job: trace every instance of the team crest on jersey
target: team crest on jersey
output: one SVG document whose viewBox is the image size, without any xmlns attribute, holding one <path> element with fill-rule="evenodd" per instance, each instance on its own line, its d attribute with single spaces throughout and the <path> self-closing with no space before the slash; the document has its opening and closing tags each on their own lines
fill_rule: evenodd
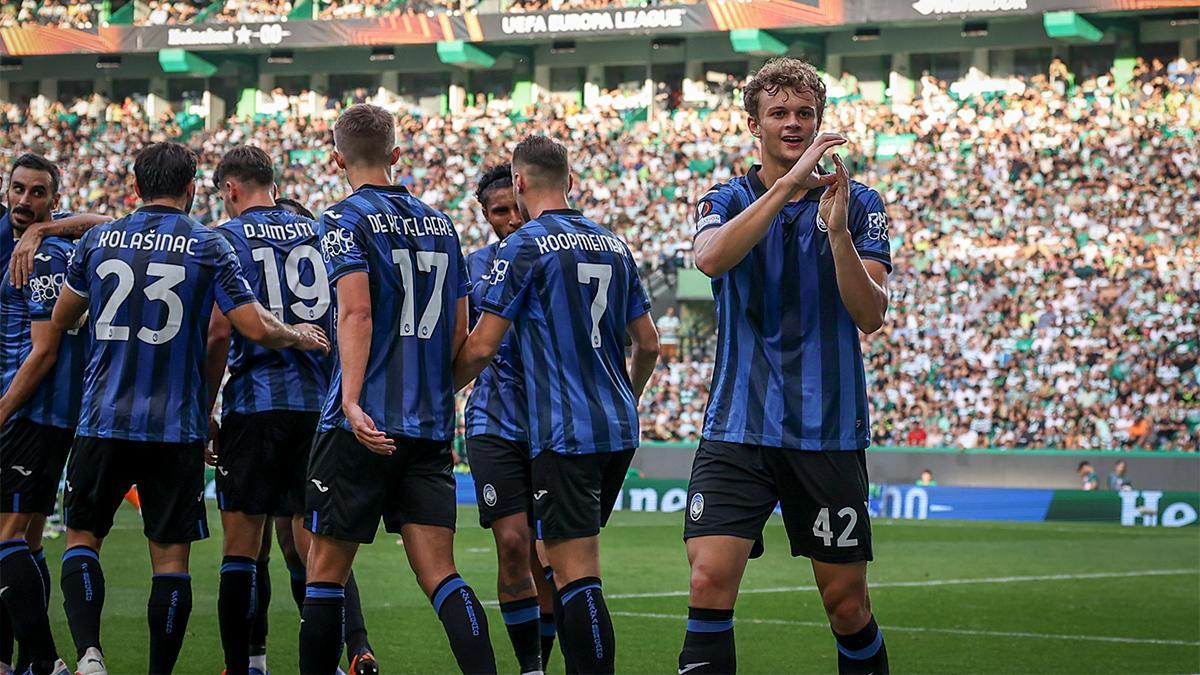
<svg viewBox="0 0 1200 675">
<path fill-rule="evenodd" d="M 697 522 L 702 517 L 704 509 L 704 496 L 700 493 L 696 493 L 692 498 L 689 509 L 689 516 L 693 522 Z"/>
<path fill-rule="evenodd" d="M 828 233 L 828 225 L 819 214 L 816 219 L 816 228 L 822 232 Z"/>
<path fill-rule="evenodd" d="M 486 505 L 490 507 L 495 505 L 497 502 L 497 493 L 493 485 L 489 483 L 483 487 L 483 499 Z"/>
</svg>

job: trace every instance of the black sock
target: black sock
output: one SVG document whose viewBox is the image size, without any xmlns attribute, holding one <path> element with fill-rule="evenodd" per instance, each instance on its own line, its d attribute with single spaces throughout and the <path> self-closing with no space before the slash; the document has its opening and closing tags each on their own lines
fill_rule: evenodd
<svg viewBox="0 0 1200 675">
<path fill-rule="evenodd" d="M 299 666 L 302 675 L 328 675 L 338 668 L 344 636 L 344 611 L 345 591 L 342 585 L 330 582 L 314 582 L 308 584 L 301 614 Z"/>
<path fill-rule="evenodd" d="M 345 640 L 348 654 L 350 658 L 370 649 L 365 621 L 362 610 L 361 599 L 353 571 L 349 574 L 345 590 Z"/>
<path fill-rule="evenodd" d="M 549 667 L 549 660 L 553 650 L 556 632 L 556 615 L 554 611 L 547 612 L 543 609 L 541 613 L 540 631 L 541 639 L 541 655 L 543 672 Z M 553 590 L 554 587 L 554 572 L 552 567 L 546 565 L 542 570 L 543 576 Z"/>
<path fill-rule="evenodd" d="M 46 561 L 44 548 L 36 551 L 31 551 L 32 554 L 42 579 L 44 595 L 47 607 L 49 607 L 51 592 L 51 579 L 49 567 Z"/>
<path fill-rule="evenodd" d="M 560 651 L 562 652 L 564 660 L 564 670 L 567 675 L 576 675 L 579 671 L 573 661 L 572 656 L 565 647 L 563 638 L 564 634 L 563 620 L 565 615 L 563 607 L 561 594 L 556 590 L 554 594 L 554 611 L 555 627 L 556 633 L 559 637 Z"/>
<path fill-rule="evenodd" d="M 95 550 L 85 546 L 76 546 L 66 550 L 62 558 L 61 581 L 64 609 L 79 659 L 90 646 L 102 650 L 100 643 L 100 620 L 105 598 L 105 581 L 98 554 Z"/>
<path fill-rule="evenodd" d="M 251 625 L 255 610 L 256 567 L 253 559 L 242 556 L 224 556 L 220 570 L 218 605 L 219 626 L 227 673 L 231 675 L 246 673 L 248 668 Z"/>
<path fill-rule="evenodd" d="M 556 630 L 555 617 L 553 613 L 550 614 L 542 613 L 540 617 L 540 647 L 542 667 L 544 672 L 549 666 L 549 662 L 555 641 Z"/>
<path fill-rule="evenodd" d="M 442 622 L 457 662 L 463 673 L 496 673 L 495 657 L 490 641 L 486 617 L 482 606 L 472 590 L 458 574 L 452 574 L 441 582 L 435 590 L 431 601 L 436 614 Z"/>
<path fill-rule="evenodd" d="M 28 656 L 34 672 L 49 672 L 57 656 L 47 612 L 40 574 L 24 538 L 0 542 L 0 576 L 3 580 L 4 588 L 0 595 L 0 600 L 8 610 L 14 636 L 20 643 L 22 652 Z"/>
<path fill-rule="evenodd" d="M 153 574 L 150 596 L 147 607 L 147 617 L 150 637 L 149 672 L 153 674 L 169 673 L 173 670 L 183 644 L 192 607 L 191 575 L 184 573 Z"/>
<path fill-rule="evenodd" d="M 12 631 L 11 619 L 4 604 L 0 601 L 0 662 L 13 665 L 14 645 L 14 637 Z"/>
<path fill-rule="evenodd" d="M 561 621 L 561 643 L 564 654 L 569 654 L 571 660 L 580 673 L 614 673 L 615 637 L 612 624 L 601 589 L 601 580 L 596 577 L 584 577 L 568 584 L 560 590 L 563 617 Z"/>
<path fill-rule="evenodd" d="M 500 610 L 516 656 L 521 674 L 542 671 L 540 638 L 539 631 L 540 609 L 537 596 L 529 598 L 500 604 Z"/>
<path fill-rule="evenodd" d="M 271 586 L 269 570 L 269 559 L 256 561 L 255 594 L 254 613 L 250 630 L 250 655 L 257 655 L 265 654 L 268 630 L 268 614 L 271 597 Z"/>
<path fill-rule="evenodd" d="M 679 659 L 679 671 L 698 674 L 713 673 L 727 674 L 736 672 L 736 657 L 733 620 L 734 610 L 721 610 L 689 607 L 687 630 Z"/>
<path fill-rule="evenodd" d="M 302 565 L 293 565 L 289 563 L 288 568 L 290 580 L 290 586 L 293 598 L 297 607 L 298 612 L 302 612 L 306 593 L 306 568 Z"/>
<path fill-rule="evenodd" d="M 886 675 L 890 670 L 882 634 L 873 615 L 865 627 L 853 635 L 840 635 L 834 632 L 837 644 L 839 674 L 865 674 Z"/>
</svg>

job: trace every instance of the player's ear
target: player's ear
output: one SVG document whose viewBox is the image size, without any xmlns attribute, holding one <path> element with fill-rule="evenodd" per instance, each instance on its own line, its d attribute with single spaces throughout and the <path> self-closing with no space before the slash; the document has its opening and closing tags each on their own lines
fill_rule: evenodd
<svg viewBox="0 0 1200 675">
<path fill-rule="evenodd" d="M 761 138 L 761 129 L 757 117 L 753 115 L 749 115 L 747 119 L 747 125 L 751 135 L 757 138 Z"/>
<path fill-rule="evenodd" d="M 402 150 L 400 146 L 396 146 L 391 150 L 390 157 L 389 166 L 395 165 L 398 161 L 401 155 Z"/>
<path fill-rule="evenodd" d="M 573 190 L 574 186 L 574 178 L 573 173 L 568 172 L 568 178 L 566 194 L 570 194 Z"/>
<path fill-rule="evenodd" d="M 337 168 L 341 170 L 345 170 L 346 166 L 342 155 L 339 151 L 335 149 L 332 153 L 333 161 Z"/>
</svg>

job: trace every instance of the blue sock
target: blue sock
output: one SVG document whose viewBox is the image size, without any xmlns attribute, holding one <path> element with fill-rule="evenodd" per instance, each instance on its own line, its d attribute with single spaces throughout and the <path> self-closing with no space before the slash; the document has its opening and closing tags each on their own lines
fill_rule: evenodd
<svg viewBox="0 0 1200 675">
<path fill-rule="evenodd" d="M 840 635 L 834 632 L 837 643 L 839 674 L 864 674 L 887 675 L 889 668 L 886 649 L 881 632 L 873 615 L 865 627 L 853 635 Z"/>
</svg>

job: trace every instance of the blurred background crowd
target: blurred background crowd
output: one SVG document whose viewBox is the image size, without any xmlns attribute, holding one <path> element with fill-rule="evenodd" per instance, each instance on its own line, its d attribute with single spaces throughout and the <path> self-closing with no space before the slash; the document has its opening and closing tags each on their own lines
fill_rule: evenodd
<svg viewBox="0 0 1200 675">
<path fill-rule="evenodd" d="M 1006 92 L 972 95 L 969 80 L 950 84 L 926 75 L 910 103 L 863 101 L 850 74 L 831 79 L 823 127 L 851 138 L 843 153 L 855 179 L 880 191 L 887 206 L 895 270 L 890 279 L 891 307 L 885 328 L 863 338 L 875 444 L 912 446 L 1196 449 L 1200 444 L 1200 139 L 1200 62 L 1139 61 L 1133 81 L 1119 89 L 1107 73 L 1067 85 L 1054 64 L 1045 75 L 1011 78 Z M 328 160 L 333 119 L 348 104 L 371 100 L 397 112 L 403 153 L 394 179 L 454 218 L 466 252 L 484 245 L 492 237 L 471 194 L 477 176 L 525 134 L 538 131 L 567 142 L 577 178 L 573 198 L 584 213 L 626 238 L 657 295 L 668 294 L 680 270 L 691 266 L 692 205 L 710 186 L 746 172 L 756 155 L 740 106 L 740 81 L 713 87 L 706 107 L 679 108 L 671 97 L 648 101 L 641 92 L 604 91 L 595 106 L 548 99 L 520 111 L 504 99 L 480 97 L 461 114 L 432 116 L 368 92 L 275 94 L 273 113 L 227 122 L 212 133 L 189 127 L 184 111 L 148 118 L 144 99 L 58 101 L 36 113 L 22 105 L 0 105 L 0 157 L 35 150 L 60 163 L 65 175 L 62 209 L 120 216 L 136 207 L 131 171 L 133 154 L 146 142 L 181 137 L 202 155 L 194 217 L 214 225 L 224 217 L 210 174 L 224 152 L 235 143 L 257 144 L 275 157 L 281 192 L 319 211 L 346 195 L 348 187 Z M 645 395 L 644 439 L 693 442 L 701 432 L 715 345 L 711 303 L 689 303 L 673 309 L 663 332 L 676 341 Z M 227 0 L 219 16 L 258 16 L 285 3 Z M 204 8 L 202 1 L 162 2 L 153 5 L 164 23 Z M 380 11 L 391 2 L 321 2 L 321 13 Z M 62 21 L 67 18 L 79 3 L 62 2 Z"/>
</svg>

